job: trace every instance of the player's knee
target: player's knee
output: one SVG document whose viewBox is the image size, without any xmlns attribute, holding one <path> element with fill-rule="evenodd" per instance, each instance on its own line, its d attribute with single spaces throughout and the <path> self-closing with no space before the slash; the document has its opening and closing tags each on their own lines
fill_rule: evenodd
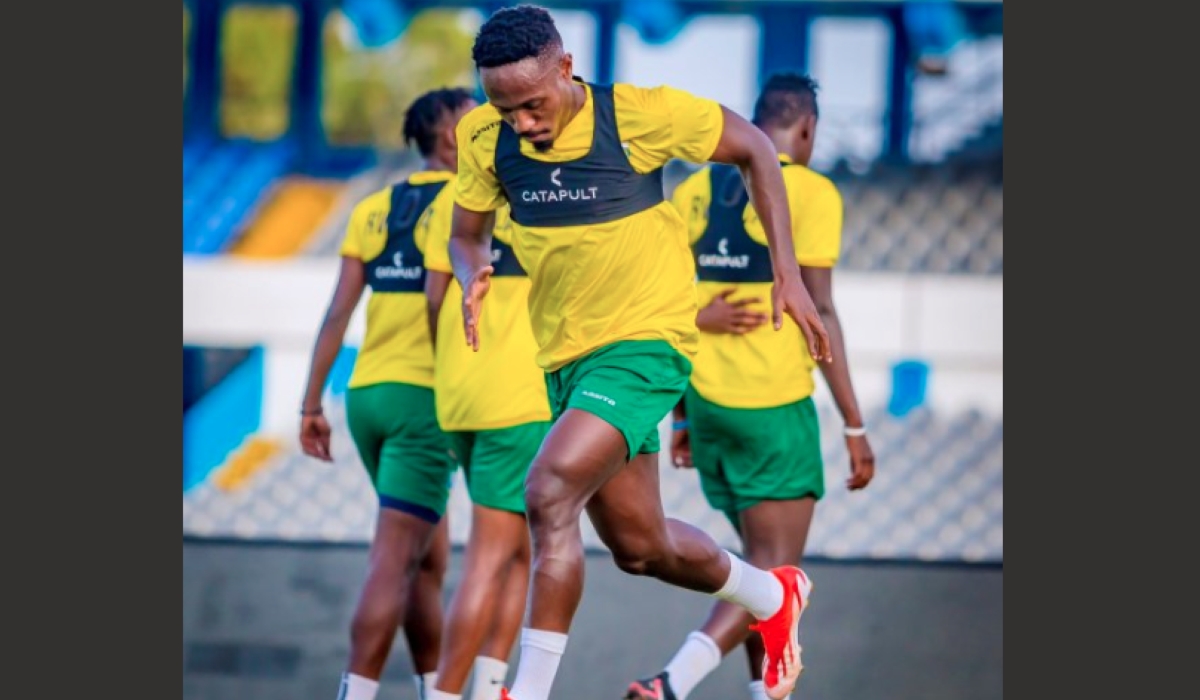
<svg viewBox="0 0 1200 700">
<path fill-rule="evenodd" d="M 548 528 L 558 528 L 570 523 L 573 516 L 577 519 L 579 512 L 575 504 L 578 499 L 572 495 L 566 483 L 553 474 L 552 469 L 531 469 L 526 481 L 525 496 L 526 516 L 531 530 L 535 533 Z"/>
<path fill-rule="evenodd" d="M 622 554 L 614 553 L 613 559 L 617 567 L 625 573 L 637 576 L 645 576 L 649 574 L 650 570 L 650 564 L 648 560 L 642 557 L 632 556 Z"/>
<path fill-rule="evenodd" d="M 614 562 L 619 569 L 626 573 L 639 576 L 653 576 L 658 569 L 658 565 L 662 560 L 663 554 L 662 549 L 653 540 L 639 536 L 612 537 L 606 545 L 610 548 Z"/>
</svg>

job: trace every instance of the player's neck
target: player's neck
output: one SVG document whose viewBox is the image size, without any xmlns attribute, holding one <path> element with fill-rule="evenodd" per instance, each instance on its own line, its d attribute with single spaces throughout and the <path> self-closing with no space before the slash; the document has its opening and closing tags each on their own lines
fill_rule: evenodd
<svg viewBox="0 0 1200 700">
<path fill-rule="evenodd" d="M 777 129 L 771 129 L 769 128 L 764 130 L 772 142 L 777 153 L 787 156 L 794 163 L 807 166 L 807 162 L 801 162 L 792 151 L 793 136 L 789 131 Z"/>
<path fill-rule="evenodd" d="M 456 164 L 452 164 L 445 158 L 440 155 L 435 153 L 424 159 L 423 166 L 423 170 L 432 172 L 445 171 L 454 172 Z"/>
<path fill-rule="evenodd" d="M 566 121 L 569 123 L 582 110 L 587 98 L 587 88 L 582 84 L 572 81 L 572 105 L 571 110 Z"/>
</svg>

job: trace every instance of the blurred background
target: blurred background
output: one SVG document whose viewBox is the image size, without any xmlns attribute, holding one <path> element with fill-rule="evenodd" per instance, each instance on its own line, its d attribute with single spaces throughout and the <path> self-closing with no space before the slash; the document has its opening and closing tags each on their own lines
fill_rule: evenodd
<svg viewBox="0 0 1200 700">
<path fill-rule="evenodd" d="M 829 175 L 842 191 L 846 206 L 842 259 L 833 281 L 856 387 L 867 414 L 879 472 L 869 489 L 852 495 L 840 487 L 849 469 L 838 417 L 822 381 L 817 381 L 829 491 L 816 510 L 805 565 L 819 585 L 802 634 L 807 669 L 796 700 L 998 699 L 1002 697 L 1003 429 L 1002 304 L 1003 258 L 1003 15 L 1001 2 L 576 0 L 548 3 L 580 76 L 593 81 L 673 85 L 719 101 L 748 118 L 760 81 L 773 70 L 807 71 L 819 81 L 821 117 L 812 168 Z M 183 271 L 183 426 L 184 698 L 333 699 L 348 646 L 347 625 L 364 571 L 376 506 L 345 426 L 342 396 L 363 331 L 362 304 L 327 389 L 336 463 L 324 464 L 300 454 L 297 413 L 313 342 L 336 278 L 338 247 L 350 210 L 360 197 L 404 176 L 420 162 L 400 139 L 404 112 L 417 95 L 436 86 L 477 86 L 469 49 L 486 14 L 509 3 L 406 0 L 191 0 L 184 2 Z M 617 699 L 630 679 L 655 673 L 708 611 L 708 598 L 616 572 L 585 518 L 589 581 L 556 688 L 570 688 L 571 700 Z M 737 548 L 733 531 L 702 499 L 694 472 L 674 470 L 664 459 L 661 471 L 666 512 L 705 528 L 724 545 Z M 691 695 L 696 700 L 746 697 L 746 659 L 736 652 Z M 379 698 L 415 698 L 402 640 L 394 650 Z M 450 508 L 452 541 L 461 546 L 470 525 L 468 502 L 459 476 Z M 674 161 L 665 170 L 668 193 L 694 166 Z M 446 594 L 458 583 L 455 552 Z"/>
</svg>

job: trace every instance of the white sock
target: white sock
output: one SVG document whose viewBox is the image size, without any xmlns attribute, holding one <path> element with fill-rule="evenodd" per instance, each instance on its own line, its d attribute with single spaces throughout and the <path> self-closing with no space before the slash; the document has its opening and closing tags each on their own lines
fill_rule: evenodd
<svg viewBox="0 0 1200 700">
<path fill-rule="evenodd" d="M 338 700 L 374 700 L 379 687 L 379 682 L 355 674 L 343 673 L 338 696 Z"/>
<path fill-rule="evenodd" d="M 469 700 L 499 700 L 501 689 L 505 681 L 508 668 L 508 664 L 504 661 L 486 656 L 480 656 L 475 659 L 472 675 L 472 682 Z"/>
<path fill-rule="evenodd" d="M 567 635 L 559 633 L 528 628 L 523 628 L 520 645 L 521 651 L 513 685 L 509 695 L 515 700 L 549 700 L 550 690 L 567 643 Z"/>
<path fill-rule="evenodd" d="M 414 674 L 413 678 L 417 693 L 418 700 L 430 700 L 433 696 L 429 694 L 434 691 L 436 679 L 436 671 L 431 671 L 423 674 Z"/>
<path fill-rule="evenodd" d="M 684 643 L 664 669 L 668 674 L 668 681 L 677 700 L 684 700 L 702 679 L 718 667 L 722 658 L 719 647 L 711 637 L 700 631 L 693 631 L 687 637 Z"/>
<path fill-rule="evenodd" d="M 718 598 L 742 606 L 758 619 L 768 619 L 781 609 L 784 599 L 784 589 L 779 580 L 771 573 L 747 564 L 731 552 L 726 551 L 730 564 L 729 577 L 721 589 L 712 594 Z"/>
<path fill-rule="evenodd" d="M 462 696 L 458 694 L 452 694 L 448 692 L 440 690 L 432 686 L 428 686 L 425 691 L 424 700 L 461 700 Z"/>
</svg>

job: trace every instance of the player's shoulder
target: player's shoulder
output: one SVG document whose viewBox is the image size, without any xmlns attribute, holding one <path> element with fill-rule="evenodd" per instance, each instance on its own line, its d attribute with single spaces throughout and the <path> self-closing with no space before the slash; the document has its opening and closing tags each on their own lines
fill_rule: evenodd
<svg viewBox="0 0 1200 700">
<path fill-rule="evenodd" d="M 613 83 L 614 100 L 621 102 L 623 106 L 632 107 L 656 107 L 667 106 L 682 100 L 699 99 L 697 95 L 685 90 L 664 84 L 653 86 L 644 86 L 627 83 Z"/>
<path fill-rule="evenodd" d="M 460 146 L 463 145 L 464 139 L 466 144 L 473 145 L 485 137 L 494 140 L 502 119 L 497 109 L 489 103 L 485 103 L 476 107 L 463 116 L 456 128 L 460 141 Z"/>
<path fill-rule="evenodd" d="M 805 191 L 825 196 L 832 196 L 840 199 L 840 192 L 835 182 L 827 176 L 801 164 L 787 164 L 783 169 L 785 180 L 799 187 L 803 187 Z"/>
<path fill-rule="evenodd" d="M 384 210 L 390 207 L 393 185 L 388 185 L 372 192 L 361 198 L 354 206 L 351 211 L 351 217 L 365 216 L 372 212 Z"/>
</svg>

